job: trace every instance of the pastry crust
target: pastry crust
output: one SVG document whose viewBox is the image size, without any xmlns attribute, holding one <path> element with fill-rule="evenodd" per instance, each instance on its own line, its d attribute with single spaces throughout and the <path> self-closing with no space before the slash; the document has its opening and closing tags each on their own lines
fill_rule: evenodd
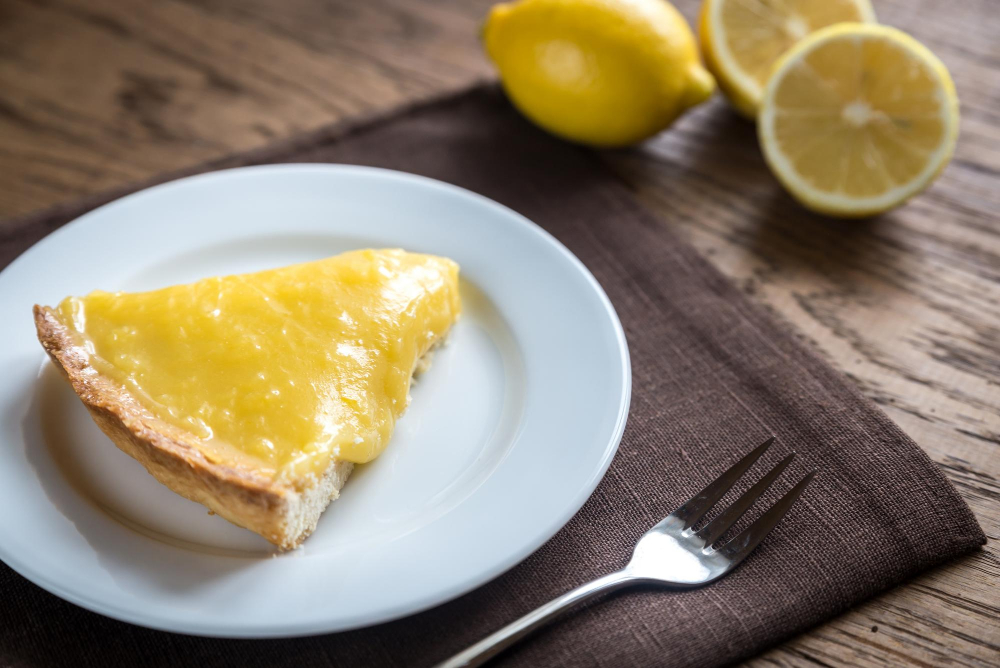
<svg viewBox="0 0 1000 668">
<path fill-rule="evenodd" d="M 197 437 L 155 417 L 125 390 L 90 365 L 88 352 L 78 344 L 52 308 L 35 305 L 34 316 L 39 341 L 78 395 L 101 430 L 123 451 L 138 461 L 160 482 L 182 496 L 202 504 L 229 521 L 259 534 L 282 549 L 294 549 L 313 531 L 320 516 L 330 502 L 337 498 L 353 467 L 351 462 L 334 459 L 317 484 L 302 490 L 255 469 L 249 457 L 245 465 L 214 461 L 200 447 Z"/>
</svg>

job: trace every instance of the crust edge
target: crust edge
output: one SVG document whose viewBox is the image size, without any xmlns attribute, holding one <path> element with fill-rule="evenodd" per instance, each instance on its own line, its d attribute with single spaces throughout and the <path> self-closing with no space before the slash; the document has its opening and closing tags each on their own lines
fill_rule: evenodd
<svg viewBox="0 0 1000 668">
<path fill-rule="evenodd" d="M 90 365 L 88 352 L 78 345 L 52 308 L 35 305 L 33 310 L 38 339 L 54 363 L 82 401 L 98 427 L 124 452 L 135 459 L 162 484 L 184 497 L 201 504 L 232 523 L 257 533 L 280 548 L 286 550 L 296 548 L 314 530 L 320 516 L 330 502 L 337 498 L 353 467 L 349 461 L 333 460 L 318 485 L 302 492 L 254 471 L 250 467 L 238 468 L 212 461 L 199 449 L 196 437 L 153 416 L 130 395 Z"/>
</svg>

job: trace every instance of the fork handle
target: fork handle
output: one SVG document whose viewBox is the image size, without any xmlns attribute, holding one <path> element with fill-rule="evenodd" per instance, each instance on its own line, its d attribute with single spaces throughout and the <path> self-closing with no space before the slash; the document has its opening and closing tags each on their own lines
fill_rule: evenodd
<svg viewBox="0 0 1000 668">
<path fill-rule="evenodd" d="M 468 668 L 480 666 L 493 657 L 525 636 L 556 618 L 576 605 L 599 594 L 615 590 L 631 584 L 636 579 L 625 571 L 618 571 L 587 583 L 543 605 L 492 634 L 442 663 L 438 664 L 435 668 Z"/>
</svg>

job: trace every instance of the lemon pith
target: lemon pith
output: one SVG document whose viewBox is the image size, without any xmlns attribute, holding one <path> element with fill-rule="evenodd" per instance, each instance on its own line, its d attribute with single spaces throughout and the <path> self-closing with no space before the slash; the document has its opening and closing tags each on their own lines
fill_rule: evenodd
<svg viewBox="0 0 1000 668">
<path fill-rule="evenodd" d="M 818 29 L 841 22 L 876 22 L 875 14 L 868 0 L 704 0 L 699 19 L 699 36 L 703 58 L 725 95 L 739 112 L 751 118 L 756 116 L 766 82 L 778 58 L 802 38 Z"/>
<path fill-rule="evenodd" d="M 758 122 L 758 131 L 764 155 L 773 172 L 794 197 L 811 209 L 841 217 L 863 217 L 890 209 L 925 188 L 946 165 L 954 149 L 958 128 L 958 102 L 950 75 L 944 65 L 926 47 L 897 29 L 879 25 L 841 24 L 823 29 L 805 39 L 780 59 L 765 90 Z"/>
<path fill-rule="evenodd" d="M 482 30 L 485 49 L 499 70 L 504 89 L 516 107 L 532 121 L 552 133 L 569 140 L 596 146 L 621 146 L 639 142 L 667 127 L 686 109 L 707 99 L 715 89 L 715 81 L 700 63 L 694 37 L 684 18 L 668 3 L 660 0 L 522 0 L 493 7 Z"/>
</svg>

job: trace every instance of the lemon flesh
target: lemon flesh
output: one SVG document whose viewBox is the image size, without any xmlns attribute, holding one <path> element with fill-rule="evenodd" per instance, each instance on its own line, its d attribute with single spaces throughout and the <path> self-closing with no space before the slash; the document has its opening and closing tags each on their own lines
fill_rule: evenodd
<svg viewBox="0 0 1000 668">
<path fill-rule="evenodd" d="M 765 85 L 778 58 L 800 40 L 818 29 L 841 22 L 876 22 L 874 12 L 868 0 L 704 0 L 699 21 L 699 35 L 704 59 L 726 96 L 739 112 L 751 118 L 756 116 Z"/>
<path fill-rule="evenodd" d="M 666 128 L 685 110 L 708 98 L 714 90 L 714 80 L 700 63 L 694 37 L 684 18 L 668 3 L 661 0 L 522 0 L 493 7 L 482 30 L 485 48 L 499 70 L 504 89 L 516 107 L 532 121 L 552 133 L 572 141 L 597 146 L 620 146 L 636 143 Z"/>
<path fill-rule="evenodd" d="M 213 460 L 230 463 L 253 462 L 255 469 L 293 480 L 323 473 L 332 457 L 357 462 L 369 462 L 385 448 L 397 419 L 407 406 L 411 376 L 420 357 L 447 332 L 459 313 L 458 266 L 448 259 L 390 249 L 354 251 L 323 260 L 250 274 L 218 277 L 143 293 L 94 292 L 84 297 L 68 297 L 58 307 L 59 316 L 89 353 L 91 366 L 126 389 L 151 415 L 198 437 Z"/>
<path fill-rule="evenodd" d="M 897 205 L 928 185 L 948 162 L 953 151 L 959 124 L 958 102 L 951 77 L 943 64 L 925 47 L 897 29 L 876 25 L 842 24 L 819 31 L 802 41 L 780 60 L 766 88 L 758 121 L 758 132 L 766 160 L 783 185 L 802 203 L 817 211 L 841 217 L 858 217 L 876 214 Z"/>
</svg>

